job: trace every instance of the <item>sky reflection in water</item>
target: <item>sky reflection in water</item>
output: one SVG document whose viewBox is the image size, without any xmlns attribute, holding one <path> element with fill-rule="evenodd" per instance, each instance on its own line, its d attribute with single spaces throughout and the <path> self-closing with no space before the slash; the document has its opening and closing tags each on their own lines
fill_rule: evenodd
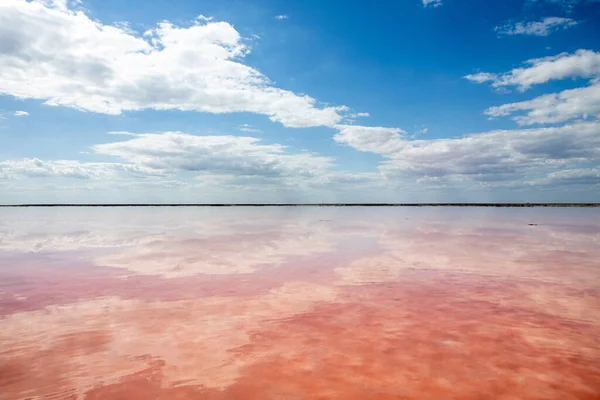
<svg viewBox="0 0 600 400">
<path fill-rule="evenodd" d="M 52 398 L 97 399 L 460 399 L 595 399 L 600 398 L 600 214 L 594 209 L 238 208 L 232 209 L 184 208 L 70 209 L 0 209 L 0 399 Z"/>
</svg>

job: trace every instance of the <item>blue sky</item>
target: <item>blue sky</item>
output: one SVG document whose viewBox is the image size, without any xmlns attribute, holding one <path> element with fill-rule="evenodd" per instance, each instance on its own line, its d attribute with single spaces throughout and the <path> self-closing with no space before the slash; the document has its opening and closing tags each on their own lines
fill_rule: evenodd
<svg viewBox="0 0 600 400">
<path fill-rule="evenodd" d="M 600 2 L 592 0 L 549 0 L 489 1 L 468 0 L 312 1 L 228 1 L 6 0 L 0 3 L 0 203 L 91 202 L 464 202 L 523 202 L 600 201 Z"/>
</svg>

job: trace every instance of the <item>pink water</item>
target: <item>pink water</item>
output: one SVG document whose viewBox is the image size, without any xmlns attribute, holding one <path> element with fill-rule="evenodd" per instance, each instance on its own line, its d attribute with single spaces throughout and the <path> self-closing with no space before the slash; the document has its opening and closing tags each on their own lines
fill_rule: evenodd
<svg viewBox="0 0 600 400">
<path fill-rule="evenodd" d="M 0 399 L 497 399 L 600 399 L 600 212 L 594 209 L 227 208 L 180 208 L 70 209 L 0 209 Z"/>
</svg>

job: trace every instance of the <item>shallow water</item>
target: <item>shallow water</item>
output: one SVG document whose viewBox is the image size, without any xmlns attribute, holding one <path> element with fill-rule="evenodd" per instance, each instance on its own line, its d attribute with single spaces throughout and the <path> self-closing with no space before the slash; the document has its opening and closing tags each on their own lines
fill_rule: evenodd
<svg viewBox="0 0 600 400">
<path fill-rule="evenodd" d="M 9 399 L 415 399 L 600 399 L 600 212 L 596 209 L 332 208 L 170 208 L 58 209 L 0 209 L 0 399 Z"/>
</svg>

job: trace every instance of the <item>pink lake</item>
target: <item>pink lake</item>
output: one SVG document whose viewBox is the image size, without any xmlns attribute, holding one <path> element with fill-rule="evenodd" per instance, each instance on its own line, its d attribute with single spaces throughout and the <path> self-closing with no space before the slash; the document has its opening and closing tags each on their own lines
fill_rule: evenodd
<svg viewBox="0 0 600 400">
<path fill-rule="evenodd" d="M 0 209 L 0 399 L 240 399 L 244 400 L 299 399 L 600 399 L 600 213 L 598 209 L 468 208 L 50 208 Z"/>
</svg>

